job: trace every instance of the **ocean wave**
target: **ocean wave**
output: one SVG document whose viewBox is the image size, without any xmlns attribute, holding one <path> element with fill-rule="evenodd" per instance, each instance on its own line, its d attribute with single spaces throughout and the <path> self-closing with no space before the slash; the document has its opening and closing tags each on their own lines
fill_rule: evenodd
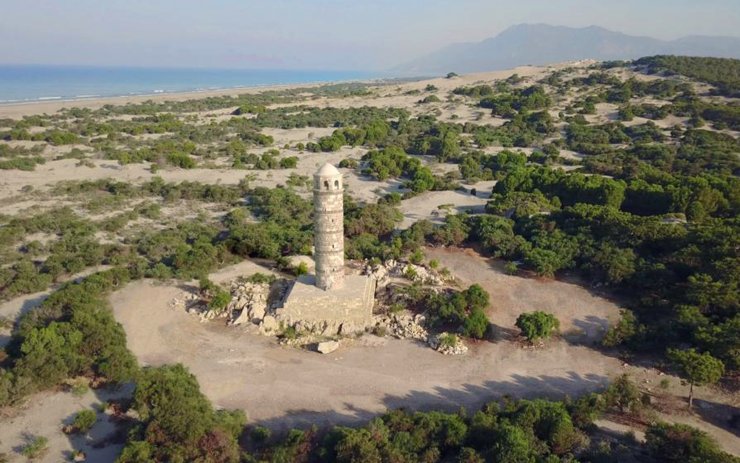
<svg viewBox="0 0 740 463">
<path fill-rule="evenodd" d="M 62 96 L 51 96 L 47 97 L 42 97 L 36 98 L 41 101 L 52 100 L 61 100 L 62 98 Z"/>
<path fill-rule="evenodd" d="M 99 97 L 102 95 L 90 94 L 86 94 L 84 95 L 77 95 L 73 98 L 92 98 Z"/>
</svg>

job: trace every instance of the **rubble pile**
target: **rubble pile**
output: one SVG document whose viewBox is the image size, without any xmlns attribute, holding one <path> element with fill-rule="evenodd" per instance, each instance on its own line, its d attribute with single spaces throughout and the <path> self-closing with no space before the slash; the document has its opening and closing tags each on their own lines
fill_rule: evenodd
<svg viewBox="0 0 740 463">
<path fill-rule="evenodd" d="M 374 325 L 376 329 L 400 339 L 413 339 L 426 342 L 429 335 L 427 330 L 424 326 L 426 320 L 425 316 L 420 314 L 414 315 L 406 313 L 395 314 L 379 315 L 374 317 Z"/>
<path fill-rule="evenodd" d="M 445 355 L 461 355 L 467 353 L 468 348 L 459 336 L 445 332 L 443 332 L 436 335 L 430 336 L 427 342 L 434 350 Z"/>
<path fill-rule="evenodd" d="M 231 291 L 232 299 L 226 309 L 229 318 L 227 324 L 236 325 L 251 323 L 259 324 L 264 319 L 267 314 L 268 308 L 268 298 L 270 291 L 270 285 L 266 283 L 252 283 L 235 281 L 231 287 Z"/>
<path fill-rule="evenodd" d="M 405 278 L 415 282 L 436 286 L 444 284 L 443 278 L 434 270 L 420 265 L 390 259 L 381 264 L 368 264 L 364 270 L 364 274 L 373 276 L 376 279 L 378 287 L 388 286 L 392 278 Z"/>
</svg>

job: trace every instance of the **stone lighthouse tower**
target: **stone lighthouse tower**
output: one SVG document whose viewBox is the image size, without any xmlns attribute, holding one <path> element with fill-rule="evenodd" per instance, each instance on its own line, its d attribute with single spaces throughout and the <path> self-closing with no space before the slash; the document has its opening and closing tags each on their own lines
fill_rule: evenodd
<svg viewBox="0 0 740 463">
<path fill-rule="evenodd" d="M 344 259 L 343 206 L 343 187 L 341 174 L 333 165 L 326 163 L 314 175 L 314 244 L 315 278 L 311 275 L 303 275 L 297 278 L 285 295 L 282 307 L 276 308 L 275 319 L 286 326 L 296 326 L 300 325 L 300 329 L 326 336 L 360 333 L 373 324 L 372 312 L 375 299 L 376 279 L 371 276 L 351 273 L 345 276 Z"/>
<path fill-rule="evenodd" d="M 322 290 L 328 290 L 342 286 L 344 278 L 344 245 L 343 218 L 343 189 L 341 173 L 331 164 L 325 163 L 314 175 L 314 244 L 315 248 L 314 253 L 316 278 L 315 285 Z"/>
</svg>

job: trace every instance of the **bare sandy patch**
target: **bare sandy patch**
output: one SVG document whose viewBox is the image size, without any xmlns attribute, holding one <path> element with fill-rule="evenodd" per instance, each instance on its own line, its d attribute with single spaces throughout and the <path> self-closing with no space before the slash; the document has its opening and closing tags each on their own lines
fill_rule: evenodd
<svg viewBox="0 0 740 463">
<path fill-rule="evenodd" d="M 33 461 L 53 463 L 64 461 L 72 461 L 70 457 L 73 451 L 80 450 L 87 454 L 87 462 L 114 462 L 123 447 L 122 443 L 109 443 L 108 440 L 121 441 L 116 435 L 116 425 L 107 414 L 97 411 L 98 420 L 86 436 L 70 436 L 62 432 L 62 426 L 71 423 L 75 415 L 82 410 L 89 410 L 109 400 L 128 396 L 131 391 L 131 387 L 118 390 L 89 390 L 81 396 L 76 396 L 70 392 L 49 391 L 37 394 L 29 398 L 24 405 L 10 409 L 0 409 L 0 418 L 2 425 L 0 435 L 0 453 L 7 453 L 10 462 L 24 462 L 28 460 L 20 454 L 22 447 L 35 437 L 44 437 L 48 439 L 48 448 L 43 457 Z"/>
<path fill-rule="evenodd" d="M 493 324 L 501 328 L 500 334 L 506 338 L 512 337 L 516 319 L 521 313 L 539 310 L 555 314 L 561 324 L 561 332 L 576 340 L 592 343 L 600 341 L 609 325 L 619 320 L 619 306 L 613 301 L 593 292 L 574 282 L 520 277 L 503 273 L 503 261 L 483 257 L 471 250 L 461 250 L 438 248 L 427 248 L 425 252 L 428 258 L 438 260 L 442 266 L 447 267 L 461 282 L 464 287 L 477 282 L 491 295 L 492 306 L 488 316 Z"/>
<path fill-rule="evenodd" d="M 436 222 L 443 222 L 445 215 L 464 212 L 473 213 L 479 213 L 484 211 L 494 181 L 480 182 L 472 187 L 477 189 L 476 196 L 468 192 L 459 190 L 451 191 L 428 191 L 401 202 L 399 208 L 404 216 L 399 228 L 404 229 L 408 228 L 416 222 L 424 219 Z"/>
</svg>

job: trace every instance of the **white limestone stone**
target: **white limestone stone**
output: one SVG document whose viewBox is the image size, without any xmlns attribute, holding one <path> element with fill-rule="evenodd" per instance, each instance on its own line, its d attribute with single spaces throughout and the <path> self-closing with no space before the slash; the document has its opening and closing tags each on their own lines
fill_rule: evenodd
<svg viewBox="0 0 740 463">
<path fill-rule="evenodd" d="M 325 163 L 314 175 L 314 251 L 316 286 L 324 290 L 328 290 L 342 286 L 344 278 L 344 248 L 343 213 L 343 185 L 341 173 L 331 164 Z"/>
<path fill-rule="evenodd" d="M 337 350 L 340 346 L 339 342 L 335 341 L 326 341 L 324 342 L 319 342 L 317 345 L 317 351 L 323 354 L 328 354 L 333 352 Z"/>
<path fill-rule="evenodd" d="M 260 332 L 264 334 L 272 334 L 278 329 L 279 325 L 277 321 L 274 316 L 266 315 L 262 320 L 260 327 Z"/>
</svg>

